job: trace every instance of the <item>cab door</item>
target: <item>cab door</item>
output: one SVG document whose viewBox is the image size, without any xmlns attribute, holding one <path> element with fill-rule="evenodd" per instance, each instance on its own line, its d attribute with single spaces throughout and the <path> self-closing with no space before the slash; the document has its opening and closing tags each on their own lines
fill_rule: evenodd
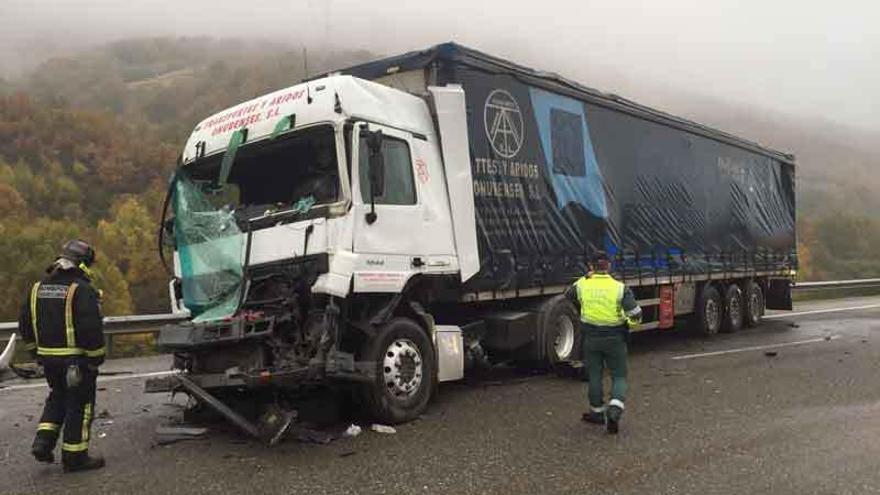
<svg viewBox="0 0 880 495">
<path fill-rule="evenodd" d="M 360 255 L 355 270 L 355 291 L 373 291 L 382 292 L 398 290 L 413 271 L 422 271 L 426 265 L 425 257 L 429 250 L 424 232 L 422 209 L 423 205 L 415 180 L 412 135 L 407 132 L 371 123 L 358 123 L 354 126 L 352 153 L 352 181 L 354 220 L 354 252 Z M 381 151 L 384 167 L 380 194 L 372 195 L 370 176 L 370 135 L 381 131 Z"/>
</svg>

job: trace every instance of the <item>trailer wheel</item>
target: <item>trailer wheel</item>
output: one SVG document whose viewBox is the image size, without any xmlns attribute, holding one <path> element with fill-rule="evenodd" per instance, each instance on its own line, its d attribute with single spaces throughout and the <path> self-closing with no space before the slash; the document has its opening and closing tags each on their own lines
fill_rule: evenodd
<svg viewBox="0 0 880 495">
<path fill-rule="evenodd" d="M 733 283 L 728 286 L 725 292 L 724 303 L 724 316 L 723 320 L 722 331 L 727 332 L 734 332 L 740 330 L 743 326 L 743 322 L 745 318 L 745 306 L 742 291 L 737 284 Z"/>
<path fill-rule="evenodd" d="M 581 358 L 581 335 L 579 318 L 575 308 L 568 299 L 560 295 L 549 300 L 542 306 L 539 320 L 544 337 L 544 347 L 545 363 L 552 366 L 562 362 L 577 360 Z"/>
<path fill-rule="evenodd" d="M 397 424 L 412 420 L 424 411 L 432 395 L 436 381 L 436 363 L 434 349 L 426 332 L 413 321 L 407 318 L 395 318 L 379 330 L 374 338 L 367 342 L 361 356 L 362 360 L 374 362 L 374 376 L 372 381 L 361 386 L 360 393 L 368 413 L 379 421 L 390 424 Z"/>
<path fill-rule="evenodd" d="M 747 327 L 756 327 L 761 323 L 764 313 L 764 296 L 760 285 L 753 281 L 749 281 L 746 285 L 745 304 L 746 309 L 744 322 Z"/>
<path fill-rule="evenodd" d="M 695 328 L 701 333 L 705 335 L 715 335 L 720 331 L 722 324 L 723 312 L 723 304 L 718 290 L 710 284 L 705 284 L 697 300 L 696 313 L 694 317 Z"/>
</svg>

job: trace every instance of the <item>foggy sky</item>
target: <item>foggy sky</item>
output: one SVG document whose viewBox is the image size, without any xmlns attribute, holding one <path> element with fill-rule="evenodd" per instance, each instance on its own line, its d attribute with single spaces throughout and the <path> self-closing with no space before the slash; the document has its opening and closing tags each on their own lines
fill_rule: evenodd
<svg viewBox="0 0 880 495">
<path fill-rule="evenodd" d="M 362 48 L 388 55 L 452 40 L 538 68 L 554 71 L 590 86 L 653 104 L 660 92 L 691 94 L 738 105 L 752 106 L 807 119 L 827 120 L 871 132 L 880 132 L 880 30 L 880 3 L 869 1 L 767 0 L 671 0 L 617 1 L 572 0 L 520 2 L 497 0 L 413 0 L 409 1 L 293 0 L 0 0 L 0 75 L 28 63 L 45 52 L 133 36 L 170 35 L 181 36 L 252 37 L 305 45 Z"/>
</svg>

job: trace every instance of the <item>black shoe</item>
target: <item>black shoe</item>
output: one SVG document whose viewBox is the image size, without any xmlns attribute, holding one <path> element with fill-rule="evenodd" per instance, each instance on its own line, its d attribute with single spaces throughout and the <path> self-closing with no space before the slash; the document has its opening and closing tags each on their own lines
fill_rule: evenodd
<svg viewBox="0 0 880 495">
<path fill-rule="evenodd" d="M 603 413 L 590 411 L 583 413 L 582 417 L 582 421 L 589 423 L 596 424 L 605 424 L 605 418 Z"/>
<path fill-rule="evenodd" d="M 80 452 L 74 453 L 62 452 L 63 469 L 65 473 L 78 472 L 98 469 L 104 467 L 105 463 L 104 459 L 99 456 L 95 457 L 91 457 L 85 452 Z"/>
<path fill-rule="evenodd" d="M 619 430 L 619 422 L 610 418 L 611 417 L 606 417 L 606 430 L 608 434 L 617 434 Z"/>
<path fill-rule="evenodd" d="M 37 436 L 32 446 L 32 454 L 37 461 L 47 463 L 54 463 L 54 456 L 53 451 L 55 446 L 55 442 L 42 436 Z"/>
<path fill-rule="evenodd" d="M 606 417 L 606 429 L 607 433 L 612 434 L 617 434 L 619 430 L 619 422 L 623 412 L 622 408 L 613 405 L 608 407 L 605 415 Z"/>
</svg>

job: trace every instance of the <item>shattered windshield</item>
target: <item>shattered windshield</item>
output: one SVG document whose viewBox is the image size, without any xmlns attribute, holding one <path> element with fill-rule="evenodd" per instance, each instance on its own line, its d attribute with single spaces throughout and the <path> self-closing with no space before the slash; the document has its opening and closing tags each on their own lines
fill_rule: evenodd
<svg viewBox="0 0 880 495">
<path fill-rule="evenodd" d="M 243 246 L 245 239 L 230 210 L 226 208 L 216 209 L 207 198 L 203 191 L 184 174 L 179 174 L 174 185 L 173 207 L 174 211 L 174 235 L 180 269 L 184 302 L 197 322 L 223 318 L 234 314 L 238 307 L 242 290 L 243 256 Z"/>
<path fill-rule="evenodd" d="M 330 125 L 320 125 L 296 131 L 272 140 L 258 142 L 250 146 L 244 144 L 238 151 L 225 184 L 216 184 L 220 172 L 222 155 L 207 159 L 202 162 L 186 166 L 189 176 L 207 192 L 207 197 L 216 208 L 227 207 L 239 219 L 259 217 L 269 213 L 291 210 L 305 210 L 313 206 L 335 203 L 341 199 L 334 128 Z"/>
<path fill-rule="evenodd" d="M 243 146 L 236 152 L 225 184 L 220 178 L 223 153 L 183 167 L 177 175 L 173 196 L 174 233 L 181 273 L 184 302 L 197 321 L 213 320 L 231 316 L 237 311 L 241 296 L 248 228 L 260 228 L 247 221 L 275 212 L 287 212 L 298 215 L 316 206 L 340 201 L 340 192 L 334 129 L 328 124 L 293 132 L 275 139 Z"/>
</svg>

